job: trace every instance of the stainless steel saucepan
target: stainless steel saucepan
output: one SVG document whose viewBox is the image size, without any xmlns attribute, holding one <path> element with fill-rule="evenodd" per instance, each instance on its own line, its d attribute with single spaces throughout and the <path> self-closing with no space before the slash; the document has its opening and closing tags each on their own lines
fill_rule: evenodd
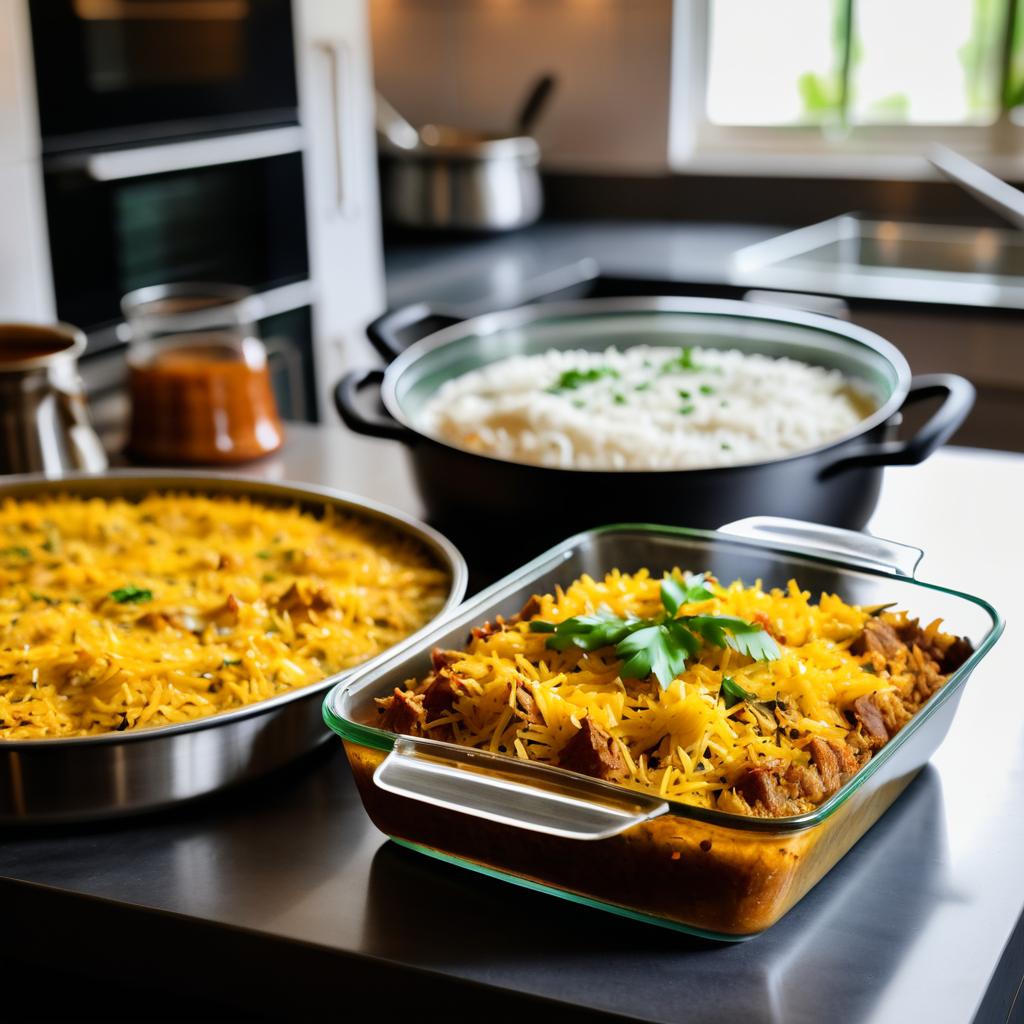
<svg viewBox="0 0 1024 1024">
<path fill-rule="evenodd" d="M 506 231 L 527 225 L 539 219 L 542 207 L 542 189 L 539 173 L 540 147 L 530 133 L 555 85 L 552 76 L 543 76 L 533 85 L 510 133 L 475 132 L 445 125 L 426 125 L 417 131 L 383 97 L 377 96 L 376 119 L 381 142 L 382 206 L 386 219 L 400 226 L 422 229 L 476 231 Z"/>
<path fill-rule="evenodd" d="M 350 670 L 277 697 L 200 720 L 175 725 L 82 737 L 0 742 L 0 824 L 73 821 L 123 815 L 179 803 L 264 774 L 291 761 L 329 737 L 319 714 L 323 695 Z M 318 515 L 329 507 L 384 524 L 421 544 L 451 576 L 447 596 L 439 617 L 458 604 L 466 590 L 467 572 L 464 560 L 451 543 L 435 531 L 400 512 L 368 500 L 321 487 L 275 483 L 218 474 L 157 471 L 123 471 L 100 476 L 80 475 L 48 480 L 37 477 L 16 477 L 0 483 L 0 500 L 62 494 L 110 498 L 138 498 L 156 491 L 242 496 L 269 503 L 296 504 Z M 391 651 L 416 638 L 421 630 Z"/>
</svg>

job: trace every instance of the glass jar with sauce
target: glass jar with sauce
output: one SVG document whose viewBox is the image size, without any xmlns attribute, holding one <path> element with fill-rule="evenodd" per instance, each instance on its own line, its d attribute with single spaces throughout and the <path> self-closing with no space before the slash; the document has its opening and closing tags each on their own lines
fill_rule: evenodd
<svg viewBox="0 0 1024 1024">
<path fill-rule="evenodd" d="M 128 454 L 144 462 L 170 464 L 227 464 L 249 461 L 276 451 L 283 444 L 283 432 L 271 386 L 266 349 L 257 332 L 258 300 L 245 289 L 232 285 L 210 284 L 174 284 L 138 289 L 121 300 L 129 343 L 128 361 L 130 377 L 131 415 Z"/>
</svg>

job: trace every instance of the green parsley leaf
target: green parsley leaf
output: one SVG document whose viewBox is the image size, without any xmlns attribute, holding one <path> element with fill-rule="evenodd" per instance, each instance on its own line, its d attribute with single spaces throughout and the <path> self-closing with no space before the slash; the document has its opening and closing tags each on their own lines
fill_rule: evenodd
<svg viewBox="0 0 1024 1024">
<path fill-rule="evenodd" d="M 681 415 L 691 415 L 694 411 L 694 405 L 685 405 L 678 410 Z"/>
<path fill-rule="evenodd" d="M 732 677 L 724 676 L 722 681 L 719 693 L 719 697 L 724 700 L 727 710 L 742 701 L 752 701 L 756 700 L 756 694 L 750 692 L 743 689 Z"/>
<path fill-rule="evenodd" d="M 712 599 L 715 595 L 705 586 L 705 574 L 690 577 L 688 583 L 667 575 L 661 582 L 661 600 L 664 607 L 672 618 L 684 604 L 702 602 Z"/>
<path fill-rule="evenodd" d="M 553 630 L 546 629 L 550 624 L 535 620 L 530 622 L 530 630 L 536 632 L 554 632 L 545 645 L 561 652 L 574 645 L 585 651 L 594 651 L 603 647 L 616 645 L 643 620 L 635 619 L 621 619 L 605 607 L 593 614 L 573 617 L 554 626 Z"/>
<path fill-rule="evenodd" d="M 21 546 L 12 546 L 0 548 L 0 556 L 4 556 L 19 557 L 25 559 L 31 559 L 31 552 L 27 547 Z"/>
<path fill-rule="evenodd" d="M 114 601 L 119 604 L 130 603 L 138 603 L 151 600 L 153 597 L 153 593 L 150 589 L 142 588 L 132 585 L 126 585 L 111 592 L 108 596 Z"/>
<path fill-rule="evenodd" d="M 707 384 L 703 384 L 698 388 L 701 394 L 709 396 L 714 394 L 714 388 Z"/>
<path fill-rule="evenodd" d="M 728 647 L 756 660 L 774 660 L 780 657 L 780 651 L 774 639 L 760 626 L 734 616 L 695 616 L 686 620 L 688 626 L 709 642 L 719 647 Z"/>
<path fill-rule="evenodd" d="M 693 361 L 692 348 L 688 347 L 683 347 L 677 356 L 672 359 L 665 362 L 661 368 L 661 373 L 690 372 L 699 370 L 702 368 Z"/>
<path fill-rule="evenodd" d="M 614 404 L 621 405 L 627 404 L 626 396 L 620 393 L 614 393 L 612 397 Z"/>
<path fill-rule="evenodd" d="M 237 665 L 241 664 L 241 658 L 225 657 L 224 656 L 221 667 L 237 666 Z"/>
<path fill-rule="evenodd" d="M 606 377 L 617 378 L 621 375 L 616 370 L 610 367 L 599 366 L 585 370 L 571 369 L 563 372 L 554 385 L 547 389 L 548 393 L 556 394 L 569 390 L 576 390 L 585 384 L 592 383 Z"/>
<path fill-rule="evenodd" d="M 705 574 L 684 581 L 668 575 L 661 581 L 661 599 L 665 611 L 661 616 L 650 619 L 618 617 L 605 606 L 592 614 L 574 617 L 557 624 L 535 619 L 528 624 L 531 632 L 549 634 L 545 646 L 561 652 L 573 647 L 589 652 L 612 646 L 623 664 L 619 675 L 625 679 L 646 679 L 653 675 L 664 689 L 682 673 L 688 660 L 697 656 L 704 641 L 719 647 L 728 647 L 755 658 L 778 658 L 780 653 L 774 640 L 759 626 L 736 617 L 711 615 L 675 617 L 682 605 L 710 600 L 715 595 L 705 584 Z"/>
<path fill-rule="evenodd" d="M 639 629 L 623 639 L 616 647 L 615 654 L 624 660 L 621 672 L 622 677 L 641 679 L 653 675 L 664 690 L 685 670 L 687 652 L 677 646 L 672 635 L 663 623 Z"/>
<path fill-rule="evenodd" d="M 644 391 L 649 390 L 651 386 L 651 382 L 648 381 L 637 384 L 634 388 L 635 391 L 640 392 Z"/>
<path fill-rule="evenodd" d="M 268 550 L 263 550 L 256 552 L 256 557 L 262 560 L 268 560 L 272 557 L 272 553 Z"/>
</svg>

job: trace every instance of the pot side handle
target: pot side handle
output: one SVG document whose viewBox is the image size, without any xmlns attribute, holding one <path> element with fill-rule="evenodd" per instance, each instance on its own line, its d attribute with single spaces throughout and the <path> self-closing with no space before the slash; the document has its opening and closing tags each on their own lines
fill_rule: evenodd
<svg viewBox="0 0 1024 1024">
<path fill-rule="evenodd" d="M 418 302 L 387 311 L 366 327 L 367 338 L 384 360 L 389 363 L 410 345 L 427 336 L 460 321 L 459 317 L 438 311 L 427 302 Z"/>
<path fill-rule="evenodd" d="M 923 557 L 923 551 L 918 548 L 851 530 L 780 517 L 761 516 L 743 519 L 721 526 L 717 532 L 741 538 L 764 542 L 769 545 L 798 553 L 837 558 L 848 564 L 870 569 L 886 571 L 914 579 L 917 566 Z"/>
<path fill-rule="evenodd" d="M 367 327 L 367 337 L 386 362 L 391 362 L 405 349 L 419 340 L 456 323 L 479 316 L 528 304 L 573 298 L 589 293 L 600 274 L 599 264 L 589 257 L 560 266 L 533 277 L 518 288 L 513 299 L 495 300 L 491 297 L 444 311 L 426 302 L 413 303 L 384 313 Z"/>
<path fill-rule="evenodd" d="M 668 802 L 577 775 L 553 767 L 427 739 L 399 736 L 391 752 L 374 772 L 374 784 L 387 792 L 477 818 L 548 835 L 580 840 L 597 840 L 617 835 L 668 810 Z"/>
<path fill-rule="evenodd" d="M 337 384 L 334 391 L 335 405 L 342 420 L 348 428 L 357 433 L 368 436 L 400 441 L 410 445 L 416 436 L 411 431 L 391 418 L 382 416 L 368 417 L 358 407 L 357 394 L 365 388 L 373 386 L 378 390 L 384 377 L 384 371 L 380 369 L 363 369 L 347 372 Z"/>
<path fill-rule="evenodd" d="M 915 465 L 921 463 L 950 438 L 965 420 L 974 403 L 976 391 L 972 384 L 963 377 L 952 374 L 930 374 L 913 377 L 903 406 L 936 397 L 944 397 L 943 403 L 913 437 L 903 440 L 865 444 L 822 469 L 819 477 L 824 480 L 853 468 L 893 465 Z"/>
</svg>

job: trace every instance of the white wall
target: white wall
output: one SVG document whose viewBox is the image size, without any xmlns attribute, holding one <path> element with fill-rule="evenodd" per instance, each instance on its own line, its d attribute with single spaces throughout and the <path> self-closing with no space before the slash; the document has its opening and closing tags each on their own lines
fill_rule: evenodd
<svg viewBox="0 0 1024 1024">
<path fill-rule="evenodd" d="M 558 88 L 537 131 L 547 166 L 561 169 L 629 173 L 666 171 L 670 84 L 672 0 L 370 0 L 376 82 L 381 92 L 414 123 L 441 122 L 479 130 L 501 131 L 508 129 L 532 81 L 546 71 L 558 75 Z"/>
</svg>

